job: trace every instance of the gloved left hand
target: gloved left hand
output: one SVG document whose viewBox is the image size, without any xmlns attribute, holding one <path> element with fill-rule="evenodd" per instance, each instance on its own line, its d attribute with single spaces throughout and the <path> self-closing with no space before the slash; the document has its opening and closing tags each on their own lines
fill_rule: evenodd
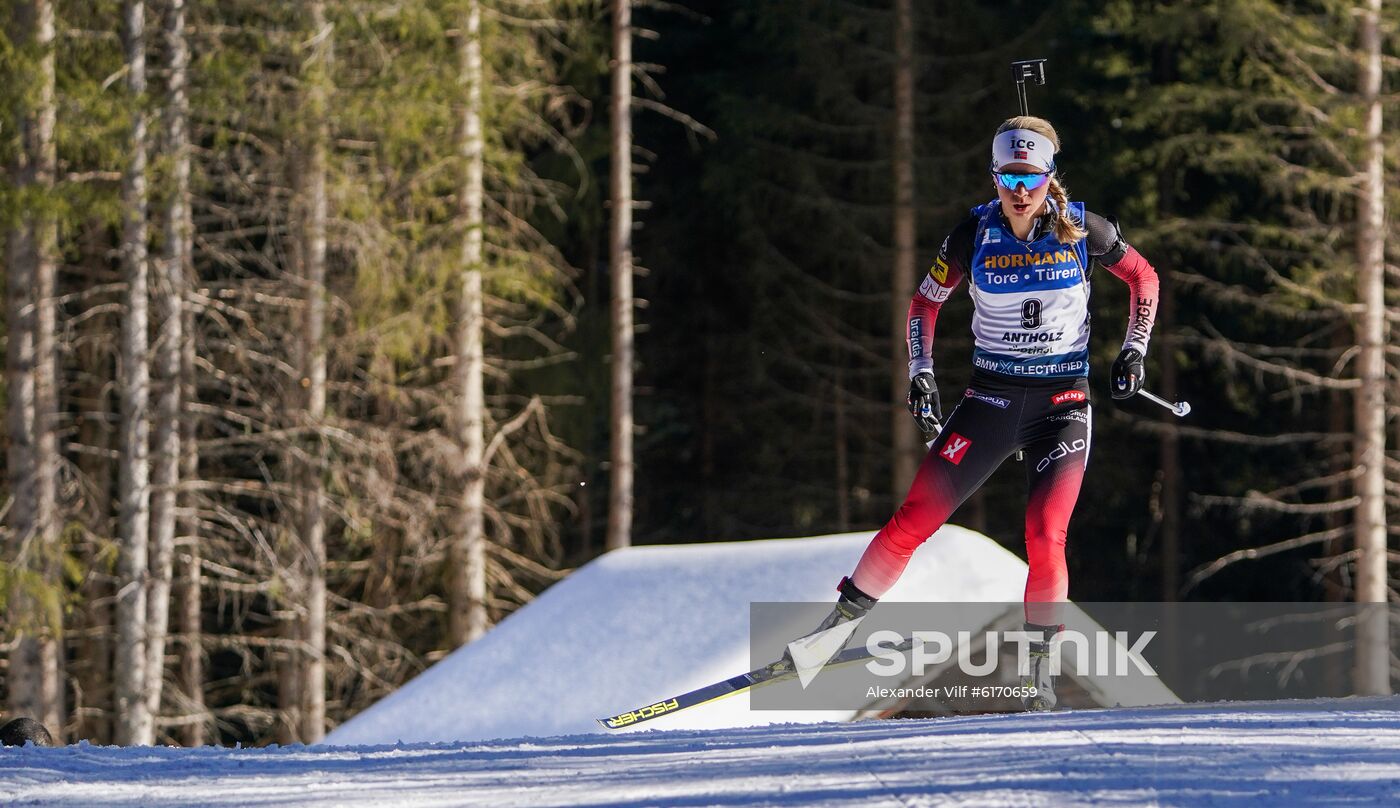
<svg viewBox="0 0 1400 808">
<path fill-rule="evenodd" d="M 919 429 L 925 433 L 938 433 L 941 429 L 942 412 L 939 392 L 933 374 L 928 371 L 921 371 L 911 378 L 907 402 L 908 411 L 913 415 Z"/>
<path fill-rule="evenodd" d="M 1111 372 L 1110 389 L 1112 398 L 1120 400 L 1130 398 L 1141 390 L 1145 381 L 1144 358 L 1142 352 L 1135 348 L 1125 348 L 1113 364 Z"/>
</svg>

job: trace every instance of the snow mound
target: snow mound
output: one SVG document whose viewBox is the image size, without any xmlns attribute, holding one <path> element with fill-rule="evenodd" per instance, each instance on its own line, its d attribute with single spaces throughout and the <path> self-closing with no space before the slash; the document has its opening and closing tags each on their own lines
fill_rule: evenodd
<svg viewBox="0 0 1400 808">
<path fill-rule="evenodd" d="M 386 698 L 336 729 L 326 740 L 332 744 L 438 742 L 590 732 L 598 729 L 594 719 L 700 687 L 749 669 L 749 607 L 751 602 L 834 602 L 836 583 L 853 569 L 873 534 L 863 532 L 824 537 L 630 548 L 605 554 L 556 584 L 476 642 L 457 650 Z M 947 524 L 914 554 L 908 570 L 883 601 L 1016 602 L 1022 598 L 1027 565 L 985 535 Z M 712 728 L 774 723 L 843 720 L 852 713 L 751 711 L 746 693 L 653 722 L 660 728 Z"/>
</svg>

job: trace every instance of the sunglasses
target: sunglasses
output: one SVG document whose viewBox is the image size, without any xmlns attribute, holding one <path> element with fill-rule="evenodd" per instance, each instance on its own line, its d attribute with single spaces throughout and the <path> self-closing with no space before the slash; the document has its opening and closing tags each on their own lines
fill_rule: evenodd
<svg viewBox="0 0 1400 808">
<path fill-rule="evenodd" d="M 1029 192 L 1037 189 L 1049 182 L 1052 172 L 1038 173 L 1014 173 L 992 172 L 998 183 L 1008 190 L 1014 192 L 1018 185 L 1022 186 Z"/>
</svg>

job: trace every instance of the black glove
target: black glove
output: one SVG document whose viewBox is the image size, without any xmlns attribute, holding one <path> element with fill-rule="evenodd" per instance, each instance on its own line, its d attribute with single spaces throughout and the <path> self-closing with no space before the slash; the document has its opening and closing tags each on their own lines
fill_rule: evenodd
<svg viewBox="0 0 1400 808">
<path fill-rule="evenodd" d="M 1111 394 L 1113 399 L 1127 399 L 1138 393 L 1144 384 L 1145 375 L 1143 354 L 1135 348 L 1128 348 L 1123 350 L 1113 364 L 1111 374 Z"/>
<path fill-rule="evenodd" d="M 907 401 L 908 408 L 920 430 L 927 434 L 940 431 L 942 417 L 941 404 L 937 387 L 932 373 L 928 371 L 918 372 L 911 380 Z"/>
</svg>

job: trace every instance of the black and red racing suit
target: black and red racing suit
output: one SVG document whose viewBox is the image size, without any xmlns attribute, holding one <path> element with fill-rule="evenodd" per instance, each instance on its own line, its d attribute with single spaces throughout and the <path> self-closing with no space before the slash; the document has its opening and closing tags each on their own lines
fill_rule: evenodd
<svg viewBox="0 0 1400 808">
<path fill-rule="evenodd" d="M 1116 223 L 1074 204 L 1073 209 L 1089 235 L 1079 244 L 1065 245 L 1053 234 L 1054 208 L 1039 220 L 1028 239 L 1017 239 L 994 202 L 978 208 L 948 236 L 909 309 L 910 376 L 931 370 L 934 327 L 941 304 L 966 276 L 970 280 L 975 305 L 974 330 L 978 348 L 971 382 L 924 459 L 905 500 L 869 545 L 851 578 L 860 591 L 878 599 L 898 580 L 914 550 L 939 528 L 1009 455 L 1023 450 L 1029 491 L 1025 530 L 1029 571 L 1025 589 L 1026 621 L 1046 626 L 1058 622 L 1058 604 L 1069 596 L 1065 551 L 1068 524 L 1079 494 L 1090 449 L 1092 414 L 1087 378 L 1088 290 L 1091 263 L 1101 266 L 1128 284 L 1132 301 L 1125 347 L 1136 347 L 1145 355 L 1154 320 L 1159 286 L 1155 269 L 1122 238 Z"/>
</svg>

